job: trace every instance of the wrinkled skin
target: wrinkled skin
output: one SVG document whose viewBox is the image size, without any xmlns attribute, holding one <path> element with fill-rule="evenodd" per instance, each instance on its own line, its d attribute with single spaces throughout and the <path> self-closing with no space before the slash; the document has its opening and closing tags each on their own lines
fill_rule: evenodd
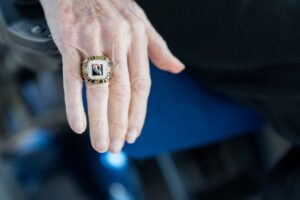
<svg viewBox="0 0 300 200">
<path fill-rule="evenodd" d="M 184 65 L 172 55 L 165 42 L 152 26 L 145 14 L 135 1 L 129 0 L 40 0 L 42 5 L 54 40 L 62 56 L 63 62 L 64 91 L 67 116 L 70 126 L 74 132 L 81 133 L 85 131 L 87 125 L 87 121 L 82 101 L 82 91 L 83 83 L 80 71 L 81 61 L 88 56 L 103 55 L 110 57 L 113 63 L 113 76 L 109 83 L 97 85 L 86 84 L 88 107 L 90 134 L 92 146 L 99 152 L 104 152 L 108 150 L 114 153 L 118 153 L 123 148 L 124 142 L 134 143 L 141 131 L 144 123 L 151 82 L 149 70 L 149 57 L 158 68 L 173 73 L 179 73 L 184 69 Z"/>
</svg>

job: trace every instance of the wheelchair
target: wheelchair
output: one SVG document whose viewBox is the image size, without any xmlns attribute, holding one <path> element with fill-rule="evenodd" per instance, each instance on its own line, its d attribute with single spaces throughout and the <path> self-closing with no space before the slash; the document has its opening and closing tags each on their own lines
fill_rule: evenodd
<svg viewBox="0 0 300 200">
<path fill-rule="evenodd" d="M 149 109 L 144 129 L 140 138 L 134 145 L 126 145 L 124 151 L 118 155 L 96 153 L 91 149 L 87 136 L 74 137 L 60 133 L 70 132 L 65 119 L 62 89 L 61 62 L 61 57 L 53 41 L 41 8 L 37 0 L 6 0 L 0 2 L 0 31 L 3 53 L 1 79 L 8 85 L 12 83 L 18 91 L 22 104 L 26 111 L 26 117 L 20 119 L 19 113 L 2 117 L 7 121 L 21 121 L 25 118 L 31 119 L 23 132 L 24 126 L 10 122 L 5 131 L 12 141 L 5 146 L 4 153 L 13 163 L 16 175 L 30 198 L 35 199 L 37 191 L 32 192 L 32 185 L 37 185 L 45 179 L 44 175 L 53 172 L 63 165 L 64 169 L 70 169 L 84 188 L 91 187 L 85 191 L 103 199 L 113 199 L 117 200 L 128 199 L 172 199 L 177 200 L 199 199 L 200 197 L 213 196 L 212 188 L 219 188 L 218 182 L 209 176 L 208 181 L 199 182 L 194 174 L 197 167 L 210 173 L 223 170 L 223 174 L 233 177 L 233 187 L 244 172 L 242 167 L 234 169 L 242 159 L 252 168 L 246 176 L 253 185 L 257 184 L 262 166 L 254 164 L 259 158 L 251 154 L 254 150 L 249 146 L 242 149 L 250 156 L 246 159 L 239 156 L 231 160 L 233 164 L 228 163 L 230 159 L 229 151 L 235 151 L 240 144 L 248 145 L 257 141 L 258 136 L 248 133 L 259 132 L 265 123 L 262 116 L 251 109 L 228 98 L 208 91 L 186 73 L 176 76 L 159 71 L 152 66 L 151 71 L 153 82 L 149 103 Z M 143 180 L 149 180 L 156 177 L 160 181 L 144 186 Z M 195 185 L 203 186 L 202 191 L 196 191 Z M 64 164 L 58 165 L 52 164 L 60 161 Z M 201 161 L 205 161 L 204 166 L 199 166 Z M 192 167 L 187 165 L 186 161 L 190 161 Z M 222 161 L 222 156 L 226 156 L 226 161 Z M 214 169 L 216 165 L 220 165 L 220 169 Z M 3 90 L 9 93 L 10 87 Z M 78 161 L 80 157 L 84 162 Z M 223 143 L 230 140 L 229 144 Z M 216 160 L 211 157 L 217 156 Z"/>
</svg>

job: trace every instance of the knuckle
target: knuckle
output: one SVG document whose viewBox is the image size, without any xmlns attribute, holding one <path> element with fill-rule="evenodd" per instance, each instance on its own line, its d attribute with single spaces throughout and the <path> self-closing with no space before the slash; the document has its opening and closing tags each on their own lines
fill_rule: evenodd
<svg viewBox="0 0 300 200">
<path fill-rule="evenodd" d="M 140 95 L 148 95 L 150 91 L 151 85 L 151 80 L 147 78 L 138 78 L 140 79 L 136 79 L 132 84 L 134 91 L 135 92 Z"/>
<path fill-rule="evenodd" d="M 71 5 L 67 4 L 62 4 L 64 5 L 60 5 L 61 9 L 59 9 L 59 16 L 61 20 L 61 24 L 64 25 L 69 25 L 71 21 L 72 22 L 75 22 L 76 16 L 72 10 Z"/>
<path fill-rule="evenodd" d="M 145 34 L 146 30 L 145 26 L 143 21 L 139 19 L 136 19 L 132 21 L 131 26 L 132 30 L 136 33 L 141 34 Z"/>
<path fill-rule="evenodd" d="M 122 58 L 118 57 L 114 57 L 116 58 L 113 58 L 114 67 L 113 72 L 117 76 L 123 77 L 126 72 L 129 73 L 127 72 L 128 68 L 126 63 L 122 61 Z"/>
<path fill-rule="evenodd" d="M 124 48 L 121 47 L 128 47 L 131 41 L 130 26 L 128 22 L 124 19 L 122 19 L 114 23 L 109 23 L 112 24 L 108 26 L 111 27 L 107 29 L 108 31 L 109 37 L 111 40 L 110 42 L 113 47 L 116 47 L 111 49 L 114 49 L 112 50 L 117 52 L 124 51 Z"/>
<path fill-rule="evenodd" d="M 166 54 L 160 54 L 162 55 L 160 59 L 157 61 L 157 65 L 160 66 L 166 66 L 166 63 L 168 63 L 168 60 L 166 56 L 163 56 Z"/>
<path fill-rule="evenodd" d="M 107 84 L 94 85 L 89 83 L 86 84 L 86 85 L 88 92 L 91 97 L 96 98 L 97 96 L 101 96 L 102 97 L 106 95 L 108 95 L 109 91 Z M 99 95 L 100 94 L 102 95 Z"/>
<path fill-rule="evenodd" d="M 110 128 L 115 129 L 122 130 L 126 130 L 127 129 L 127 125 L 125 123 L 114 121 L 110 121 L 109 124 L 110 124 Z"/>
<path fill-rule="evenodd" d="M 145 11 L 142 9 L 141 8 L 138 4 L 137 2 L 133 1 L 131 5 L 132 5 L 132 8 L 135 12 L 136 13 L 140 16 L 146 16 Z"/>
<path fill-rule="evenodd" d="M 66 72 L 64 75 L 65 79 L 64 77 L 65 82 L 69 82 L 68 83 L 76 81 L 82 81 L 82 78 L 79 72 L 75 71 L 74 69 L 70 69 L 70 72 Z"/>
<path fill-rule="evenodd" d="M 130 117 L 130 120 L 132 124 L 140 125 L 142 122 L 143 124 L 143 122 L 145 118 L 145 113 L 140 111 L 136 111 L 132 113 Z"/>
<path fill-rule="evenodd" d="M 82 86 L 82 77 L 81 79 L 80 75 L 75 75 L 77 74 L 68 73 L 70 74 L 66 74 L 64 78 L 64 90 L 67 91 L 72 91 L 73 93 L 74 89 L 81 88 Z M 66 92 L 65 93 L 66 95 Z"/>
<path fill-rule="evenodd" d="M 97 29 L 97 26 L 100 30 L 100 25 L 98 19 L 95 17 L 89 17 L 91 18 L 84 19 L 83 18 L 81 22 L 80 20 L 79 27 L 79 28 L 83 28 L 87 29 L 87 27 L 89 31 L 94 31 L 96 27 Z"/>
<path fill-rule="evenodd" d="M 130 94 L 131 89 L 129 84 L 119 84 L 117 85 L 116 85 L 111 88 L 111 92 L 113 96 L 120 100 L 125 100 L 123 99 L 129 100 L 131 95 Z"/>
<path fill-rule="evenodd" d="M 114 139 L 124 137 L 125 134 L 127 129 L 127 125 L 125 123 L 113 121 L 110 121 L 109 124 L 110 134 L 113 140 Z"/>
<path fill-rule="evenodd" d="M 108 125 L 106 121 L 104 120 L 91 120 L 90 125 L 91 125 L 91 129 L 94 130 L 100 130 L 104 128 L 108 127 Z"/>
<path fill-rule="evenodd" d="M 130 29 L 130 25 L 129 25 L 128 21 L 122 18 L 120 19 L 119 19 L 117 23 L 118 25 L 116 26 L 117 32 L 126 33 L 128 33 Z"/>
</svg>

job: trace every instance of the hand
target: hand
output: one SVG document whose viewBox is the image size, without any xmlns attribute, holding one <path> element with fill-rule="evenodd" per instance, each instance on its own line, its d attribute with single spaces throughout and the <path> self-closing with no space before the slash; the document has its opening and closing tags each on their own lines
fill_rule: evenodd
<svg viewBox="0 0 300 200">
<path fill-rule="evenodd" d="M 86 84 L 91 143 L 95 150 L 102 152 L 109 150 L 114 153 L 120 152 L 126 139 L 128 143 L 133 143 L 140 134 L 144 123 L 151 82 L 149 70 L 149 64 L 148 55 L 157 68 L 174 73 L 179 73 L 184 69 L 184 65 L 175 57 L 171 53 L 162 37 L 158 34 L 148 20 L 145 14 L 135 1 L 127 0 L 40 0 L 42 5 L 54 40 L 62 56 L 65 100 L 67 116 L 70 126 L 75 133 L 83 133 L 86 128 L 86 118 L 82 101 L 82 91 L 83 83 L 80 71 L 81 61 L 89 56 L 104 55 L 112 59 L 113 65 L 113 76 L 109 83 L 97 85 Z"/>
</svg>

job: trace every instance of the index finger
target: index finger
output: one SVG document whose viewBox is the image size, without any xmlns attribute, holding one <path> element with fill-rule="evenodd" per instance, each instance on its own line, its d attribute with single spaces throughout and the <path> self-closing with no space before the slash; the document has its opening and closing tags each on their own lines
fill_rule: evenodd
<svg viewBox="0 0 300 200">
<path fill-rule="evenodd" d="M 83 105 L 82 96 L 82 92 L 83 82 L 81 77 L 80 68 L 80 64 L 81 60 L 79 55 L 77 52 L 73 52 L 72 55 L 68 54 L 63 54 L 63 80 L 64 86 L 65 102 L 67 117 L 70 126 L 73 131 L 77 133 L 81 133 L 85 131 L 87 122 Z"/>
</svg>

